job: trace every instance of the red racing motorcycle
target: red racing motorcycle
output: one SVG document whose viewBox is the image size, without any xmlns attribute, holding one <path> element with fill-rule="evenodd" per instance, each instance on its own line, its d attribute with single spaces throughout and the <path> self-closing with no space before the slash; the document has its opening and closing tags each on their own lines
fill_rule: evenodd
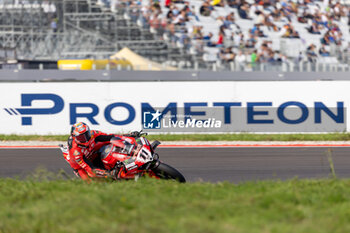
<svg viewBox="0 0 350 233">
<path fill-rule="evenodd" d="M 142 136 L 147 133 L 140 133 L 139 137 L 133 138 L 131 137 L 124 141 L 116 140 L 112 139 L 109 144 L 102 147 L 98 152 L 100 156 L 104 166 L 108 170 L 112 170 L 118 167 L 119 168 L 124 169 L 125 174 L 123 179 L 137 179 L 140 177 L 147 175 L 153 178 L 160 179 L 175 180 L 182 183 L 186 182 L 185 177 L 176 169 L 160 161 L 159 156 L 155 151 L 160 143 L 159 141 L 149 142 L 148 139 Z M 70 155 L 67 147 L 60 145 L 60 148 L 63 154 L 65 160 L 69 163 Z"/>
</svg>

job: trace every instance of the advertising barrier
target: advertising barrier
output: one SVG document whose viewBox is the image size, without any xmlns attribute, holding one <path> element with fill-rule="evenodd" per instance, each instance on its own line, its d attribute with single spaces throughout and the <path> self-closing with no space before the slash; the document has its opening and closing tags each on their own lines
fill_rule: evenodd
<svg viewBox="0 0 350 233">
<path fill-rule="evenodd" d="M 142 130 L 157 133 L 212 133 L 227 132 L 231 133 L 242 132 L 341 132 L 350 130 L 346 123 L 348 119 L 347 109 L 350 98 L 350 81 L 323 81 L 281 82 L 271 81 L 255 82 L 215 81 L 197 82 L 77 82 L 55 83 L 1 83 L 0 88 L 1 97 L 0 126 L 0 134 L 36 134 L 43 135 L 68 134 L 72 124 L 81 121 L 86 122 L 92 128 L 108 132 L 128 132 L 132 130 Z"/>
</svg>

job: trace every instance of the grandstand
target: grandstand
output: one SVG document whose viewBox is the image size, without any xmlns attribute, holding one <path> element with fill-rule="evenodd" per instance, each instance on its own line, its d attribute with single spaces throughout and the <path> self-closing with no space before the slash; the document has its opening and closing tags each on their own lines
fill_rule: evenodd
<svg viewBox="0 0 350 233">
<path fill-rule="evenodd" d="M 260 1 L 219 1 L 203 1 L 199 0 L 179 1 L 77 0 L 24 0 L 0 0 L 0 60 L 13 60 L 14 54 L 18 60 L 54 61 L 67 58 L 90 58 L 103 59 L 109 57 L 125 47 L 151 60 L 184 69 L 241 70 L 245 71 L 258 70 L 280 70 L 284 71 L 305 70 L 326 71 L 347 70 L 349 61 L 348 56 L 350 38 L 348 22 L 349 9 L 345 1 L 341 3 L 324 1 L 293 1 L 289 0 L 275 1 L 268 0 Z"/>
<path fill-rule="evenodd" d="M 169 59 L 169 55 L 176 54 L 178 49 L 172 49 L 163 41 L 158 41 L 149 30 L 140 27 L 125 15 L 125 10 L 122 9 L 116 12 L 112 12 L 100 5 L 95 1 L 89 0 L 64 0 L 50 2 L 46 1 L 23 1 L 23 3 L 18 1 L 5 1 L 0 6 L 0 43 L 2 48 L 12 48 L 16 50 L 18 59 L 55 60 L 65 58 L 85 58 L 89 57 L 100 58 L 111 55 L 123 47 L 127 47 L 142 55 L 157 61 L 163 61 Z"/>
</svg>

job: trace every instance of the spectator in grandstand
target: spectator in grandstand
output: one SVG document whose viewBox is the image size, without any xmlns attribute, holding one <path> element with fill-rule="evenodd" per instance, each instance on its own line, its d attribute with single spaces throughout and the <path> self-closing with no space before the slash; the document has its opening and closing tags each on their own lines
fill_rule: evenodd
<svg viewBox="0 0 350 233">
<path fill-rule="evenodd" d="M 58 19 L 57 18 L 53 18 L 51 21 L 50 26 L 53 33 L 56 33 L 57 31 L 57 25 Z"/>
<path fill-rule="evenodd" d="M 237 8 L 240 3 L 240 0 L 227 0 L 227 5 L 233 8 Z"/>
<path fill-rule="evenodd" d="M 269 48 L 268 43 L 267 41 L 264 41 L 260 47 L 257 54 L 257 61 L 260 62 L 267 62 L 269 55 L 272 50 Z"/>
<path fill-rule="evenodd" d="M 169 10 L 166 15 L 166 22 L 167 24 L 171 24 L 172 23 L 174 19 L 174 15 L 172 10 Z"/>
<path fill-rule="evenodd" d="M 216 47 L 222 47 L 224 42 L 224 33 L 223 32 L 219 32 L 218 40 L 216 44 Z"/>
<path fill-rule="evenodd" d="M 283 38 L 300 38 L 299 35 L 299 34 L 290 23 L 286 23 L 288 24 L 285 24 L 282 30 L 283 34 L 282 35 Z"/>
<path fill-rule="evenodd" d="M 199 10 L 200 14 L 203 16 L 210 16 L 212 10 L 214 10 L 214 8 L 207 2 L 209 1 L 205 1 L 201 6 Z"/>
<path fill-rule="evenodd" d="M 178 41 L 179 41 L 179 42 L 181 46 L 182 47 L 186 49 L 189 49 L 191 46 L 190 39 L 188 35 L 187 34 L 187 29 L 184 28 Z"/>
<path fill-rule="evenodd" d="M 256 64 L 254 63 L 258 62 L 259 59 L 258 56 L 256 48 L 251 54 L 250 58 L 251 58 L 250 62 L 252 63 L 250 64 Z"/>
<path fill-rule="evenodd" d="M 269 14 L 265 17 L 265 21 L 264 25 L 268 27 L 269 30 L 271 30 L 271 29 L 276 32 L 280 30 L 279 29 L 274 23 L 273 24 L 274 18 L 272 14 L 271 12 L 270 14 Z"/>
<path fill-rule="evenodd" d="M 324 26 L 327 24 L 328 18 L 325 14 L 322 14 L 317 11 L 314 15 L 313 13 L 311 20 L 312 18 L 313 22 L 315 22 L 317 25 Z"/>
<path fill-rule="evenodd" d="M 203 42 L 207 45 L 205 46 L 211 47 L 215 47 L 216 45 L 216 44 L 212 42 L 212 39 L 213 35 L 210 31 L 209 34 L 203 37 Z"/>
<path fill-rule="evenodd" d="M 247 48 L 255 48 L 256 42 L 257 44 L 257 40 L 255 36 L 256 35 L 250 34 L 249 37 L 250 38 L 246 41 L 245 46 Z"/>
<path fill-rule="evenodd" d="M 177 1 L 163 0 L 162 5 L 164 13 L 162 13 L 158 0 L 152 1 L 141 1 L 141 5 L 147 8 L 141 11 L 146 21 L 147 26 L 165 28 L 167 40 L 184 47 L 203 51 L 203 46 L 220 48 L 219 59 L 225 61 L 232 55 L 224 48 L 232 46 L 239 49 L 244 49 L 248 48 L 250 63 L 255 57 L 255 62 L 262 62 L 275 63 L 286 59 L 285 55 L 271 49 L 271 42 L 263 42 L 259 48 L 259 43 L 263 37 L 269 38 L 272 34 L 271 33 L 279 31 L 278 35 L 285 38 L 300 38 L 299 32 L 293 27 L 300 28 L 301 24 L 308 24 L 307 29 L 312 34 L 319 35 L 320 40 L 323 30 L 327 31 L 322 38 L 322 44 L 328 45 L 333 44 L 340 46 L 343 39 L 342 33 L 338 24 L 342 26 L 344 20 L 338 21 L 340 19 L 350 13 L 349 9 L 338 2 L 328 2 L 323 4 L 312 0 L 258 0 L 247 2 L 244 0 L 204 0 L 200 4 L 198 17 L 195 13 L 194 6 L 199 6 L 190 1 L 180 1 L 183 5 L 173 4 Z M 245 28 L 236 24 L 235 12 L 230 12 L 228 7 L 222 8 L 218 8 L 226 5 L 236 8 L 240 19 L 245 19 L 249 20 L 254 19 L 254 26 L 248 31 L 241 31 Z M 306 58 L 321 56 L 329 51 L 316 50 L 311 45 L 310 48 L 302 53 L 309 56 Z M 311 43 L 314 37 L 305 37 L 307 45 Z M 244 53 L 239 53 L 235 58 L 237 60 L 239 56 L 244 57 Z M 215 39 L 212 33 L 203 33 L 210 31 L 215 32 Z M 285 24 L 282 28 L 277 27 L 281 23 Z M 133 1 L 128 0 L 129 4 L 134 4 Z M 249 52 L 254 49 L 256 52 Z M 208 22 L 213 18 L 213 22 Z M 217 28 L 211 29 L 217 25 Z M 316 56 L 312 55 L 314 51 Z"/>
<path fill-rule="evenodd" d="M 230 29 L 232 24 L 236 26 L 236 28 L 240 29 L 239 24 L 238 26 L 235 22 L 235 17 L 233 12 L 229 13 L 226 17 L 218 17 L 217 19 L 222 22 L 220 23 L 225 27 L 223 28 Z"/>
<path fill-rule="evenodd" d="M 224 25 L 225 27 L 226 28 L 227 28 L 225 24 L 224 23 L 225 17 L 223 16 L 220 16 L 216 17 L 216 20 L 219 25 Z"/>
<path fill-rule="evenodd" d="M 246 61 L 246 57 L 242 50 L 239 50 L 239 51 L 236 57 L 235 56 L 235 61 L 237 62 L 239 66 L 243 66 L 244 65 Z"/>
<path fill-rule="evenodd" d="M 200 40 L 204 39 L 202 32 L 202 30 L 203 26 L 194 26 L 193 25 L 191 38 L 196 40 Z"/>
<path fill-rule="evenodd" d="M 304 60 L 304 56 L 303 52 L 300 51 L 297 57 L 294 58 L 294 63 L 298 63 Z"/>
<path fill-rule="evenodd" d="M 185 23 L 189 21 L 189 19 L 188 18 L 185 10 L 181 10 L 180 13 L 175 19 L 173 23 L 176 25 L 183 26 L 185 26 Z"/>
<path fill-rule="evenodd" d="M 314 44 L 310 44 L 312 45 L 308 46 L 306 53 L 308 61 L 313 63 L 316 62 L 317 58 L 317 55 L 315 51 L 316 46 Z"/>
<path fill-rule="evenodd" d="M 343 38 L 342 37 L 343 35 L 338 25 L 333 23 L 331 27 L 329 27 L 327 38 L 330 41 L 327 43 L 333 43 L 337 45 L 341 45 L 342 43 Z"/>
<path fill-rule="evenodd" d="M 251 18 L 249 16 L 249 4 L 245 3 L 241 4 L 238 7 L 238 12 L 239 16 L 243 19 L 251 20 Z"/>
<path fill-rule="evenodd" d="M 276 63 L 280 64 L 287 61 L 287 57 L 279 52 L 277 50 Z"/>
<path fill-rule="evenodd" d="M 340 29 L 337 24 L 332 21 L 333 20 L 329 20 L 324 23 L 326 28 L 329 30 L 336 31 L 340 31 Z"/>
<path fill-rule="evenodd" d="M 291 22 L 294 15 L 296 15 L 298 11 L 297 5 L 293 2 L 289 1 L 287 2 L 286 0 L 282 0 L 280 3 L 282 8 L 281 11 L 283 16 L 287 18 L 289 22 Z"/>
<path fill-rule="evenodd" d="M 152 2 L 151 9 L 152 13 L 158 14 L 162 12 L 161 6 L 160 6 L 159 2 Z"/>
<path fill-rule="evenodd" d="M 235 58 L 236 67 L 240 70 L 245 70 L 247 64 L 250 64 L 251 62 L 250 54 L 247 52 L 244 53 L 242 50 L 239 50 L 237 56 Z"/>
<path fill-rule="evenodd" d="M 229 39 L 231 42 L 232 46 L 237 48 L 238 47 L 239 47 L 241 39 L 241 37 L 239 33 L 241 32 L 239 31 L 235 32 L 231 32 L 231 34 L 229 38 Z"/>
<path fill-rule="evenodd" d="M 151 31 L 155 33 L 156 32 L 161 28 L 162 19 L 160 13 L 161 12 L 155 11 L 154 13 L 150 15 L 149 20 L 149 22 L 148 22 L 150 26 Z"/>
<path fill-rule="evenodd" d="M 267 59 L 267 62 L 272 64 L 276 64 L 275 54 L 274 51 L 269 51 Z"/>
<path fill-rule="evenodd" d="M 257 15 L 256 21 L 256 25 L 262 25 L 267 26 L 269 30 L 273 29 L 274 31 L 278 31 L 278 27 L 272 22 L 273 20 L 273 18 L 271 14 L 270 13 L 267 17 L 262 11 L 258 10 L 254 13 Z"/>
<path fill-rule="evenodd" d="M 272 16 L 274 21 L 281 21 L 282 14 L 280 9 L 279 9 L 275 6 L 273 6 L 271 12 L 271 16 Z"/>
<path fill-rule="evenodd" d="M 272 60 L 272 56 L 275 61 L 276 59 L 276 54 L 274 50 L 272 48 L 272 41 L 266 40 L 264 41 L 263 41 L 260 47 L 259 51 L 260 51 L 258 55 L 259 55 L 259 62 L 269 62 L 269 58 L 271 62 Z"/>
<path fill-rule="evenodd" d="M 219 57 L 222 61 L 227 63 L 232 62 L 236 59 L 235 58 L 236 54 L 232 51 L 232 47 L 229 47 L 225 49 L 223 48 L 220 50 Z"/>
<path fill-rule="evenodd" d="M 136 22 L 137 21 L 139 17 L 139 13 L 138 8 L 139 10 L 139 5 L 134 3 L 131 3 L 129 7 L 130 8 L 129 15 L 132 21 Z M 117 0 L 115 0 L 111 2 L 111 11 L 113 12 L 117 12 L 118 7 L 120 7 Z"/>
<path fill-rule="evenodd" d="M 343 16 L 346 16 L 346 12 L 345 7 L 341 5 L 339 1 L 335 3 L 332 7 L 333 11 L 332 10 L 333 16 L 333 18 L 336 20 L 341 20 L 339 19 Z"/>
<path fill-rule="evenodd" d="M 172 44 L 175 44 L 179 39 L 179 38 L 175 33 L 175 25 L 173 24 L 168 24 L 166 27 L 165 32 L 166 33 L 164 33 Z"/>
<path fill-rule="evenodd" d="M 243 33 L 240 33 L 240 37 L 239 48 L 242 49 L 246 48 L 246 42 L 245 37 Z"/>
<path fill-rule="evenodd" d="M 307 27 L 308 32 L 310 32 L 312 34 L 321 34 L 319 27 L 319 25 L 315 22 L 313 22 L 311 26 L 308 28 Z"/>
<path fill-rule="evenodd" d="M 265 16 L 260 10 L 257 10 L 256 12 L 255 10 L 255 14 L 257 15 L 255 22 L 256 25 L 264 25 L 265 17 Z"/>
<path fill-rule="evenodd" d="M 321 43 L 325 45 L 329 45 L 333 43 L 336 44 L 341 44 L 341 42 L 337 36 L 337 34 L 332 30 L 328 30 L 325 34 L 323 38 L 321 39 Z"/>
<path fill-rule="evenodd" d="M 169 12 L 170 10 L 172 12 L 172 16 L 173 18 L 179 16 L 177 15 L 181 12 L 180 11 L 176 5 L 171 5 L 170 8 Z"/>
<path fill-rule="evenodd" d="M 319 50 L 319 55 L 323 57 L 328 57 L 330 54 L 329 50 L 328 52 L 327 50 L 325 46 L 326 45 L 322 45 Z"/>
<path fill-rule="evenodd" d="M 189 2 L 184 3 L 186 4 L 183 9 L 186 11 L 187 17 L 193 17 L 196 21 L 200 21 L 198 16 L 195 14 L 195 10 L 194 5 L 193 7 L 192 5 L 190 9 Z"/>
<path fill-rule="evenodd" d="M 259 15 L 258 16 L 259 12 L 261 12 L 262 9 L 261 6 L 260 6 L 255 2 L 251 3 L 253 4 L 249 4 L 249 14 L 254 15 L 254 13 L 257 17 L 256 16 L 256 20 L 259 20 L 257 19 Z"/>
<path fill-rule="evenodd" d="M 314 18 L 314 15 L 311 14 L 308 8 L 304 8 L 304 10 L 301 16 L 298 17 L 298 22 L 301 23 L 307 23 L 309 18 L 311 20 L 315 19 Z"/>
<path fill-rule="evenodd" d="M 255 24 L 251 30 L 248 32 L 252 35 L 258 37 L 266 37 L 266 34 L 265 36 L 262 30 L 260 30 L 260 25 L 256 24 Z"/>
<path fill-rule="evenodd" d="M 149 27 L 149 19 L 152 13 L 151 7 L 149 6 L 142 6 L 141 8 L 141 12 L 140 16 L 138 20 L 139 21 L 139 25 L 145 28 Z"/>
</svg>

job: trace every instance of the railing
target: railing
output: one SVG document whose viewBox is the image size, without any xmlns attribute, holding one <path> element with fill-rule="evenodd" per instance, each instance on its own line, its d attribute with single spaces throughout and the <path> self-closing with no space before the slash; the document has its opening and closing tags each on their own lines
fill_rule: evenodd
<svg viewBox="0 0 350 233">
<path fill-rule="evenodd" d="M 350 66 L 345 64 L 335 64 L 303 62 L 297 63 L 287 62 L 263 63 L 235 62 L 223 63 L 217 62 L 211 63 L 187 62 L 165 62 L 156 68 L 166 71 L 167 70 L 174 70 L 173 67 L 178 71 L 216 71 L 245 72 L 350 72 Z M 36 62 L 35 65 L 27 62 L 23 63 L 17 63 L 13 60 L 9 63 L 0 61 L 0 69 L 14 70 L 33 69 L 37 69 L 41 70 L 46 69 L 57 69 L 57 65 L 54 61 L 49 65 Z M 142 70 L 149 71 L 154 70 L 153 63 L 148 64 L 122 67 L 123 66 L 117 66 L 114 70 L 136 70 L 134 71 Z M 106 70 L 111 70 L 112 68 L 108 64 L 103 68 Z M 91 70 L 97 70 L 94 65 Z"/>
<path fill-rule="evenodd" d="M 350 72 L 350 66 L 346 64 L 321 63 L 301 62 L 297 63 L 289 62 L 260 63 L 240 62 L 233 62 L 223 63 L 219 62 L 209 63 L 199 63 L 195 62 L 191 64 L 185 62 L 176 64 L 177 70 L 204 70 L 217 71 L 248 72 L 304 72 Z"/>
</svg>

